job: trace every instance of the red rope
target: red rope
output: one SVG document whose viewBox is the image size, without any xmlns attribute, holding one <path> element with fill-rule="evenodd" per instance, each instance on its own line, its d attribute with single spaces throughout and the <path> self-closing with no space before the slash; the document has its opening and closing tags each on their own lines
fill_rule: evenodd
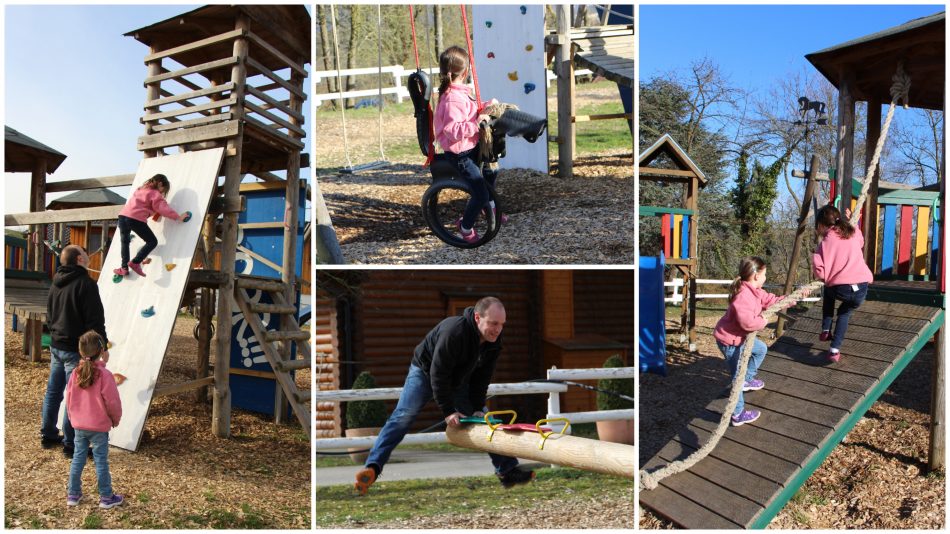
<svg viewBox="0 0 950 534">
<path fill-rule="evenodd" d="M 418 71 L 420 67 L 420 64 L 417 43 L 413 9 L 412 5 L 410 3 L 409 9 L 411 28 L 413 46 L 415 57 L 415 63 Z"/>
<path fill-rule="evenodd" d="M 472 43 L 470 35 L 465 6 L 460 4 L 460 8 L 463 22 L 465 36 L 467 44 L 471 71 L 475 92 L 476 102 L 480 112 L 482 108 L 482 102 L 480 98 L 480 94 L 475 63 Z"/>
</svg>

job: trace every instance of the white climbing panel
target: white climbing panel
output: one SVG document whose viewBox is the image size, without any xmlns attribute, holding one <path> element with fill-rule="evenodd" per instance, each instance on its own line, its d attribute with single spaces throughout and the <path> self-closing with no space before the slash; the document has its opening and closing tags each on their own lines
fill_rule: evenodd
<svg viewBox="0 0 950 534">
<path fill-rule="evenodd" d="M 524 111 L 540 117 L 547 117 L 546 72 L 544 62 L 544 5 L 473 5 L 472 10 L 474 56 L 482 100 L 495 98 L 499 101 L 514 104 Z M 548 140 L 547 131 L 533 144 L 519 138 L 507 138 L 507 155 L 499 161 L 500 168 L 524 168 L 548 172 Z"/>
<path fill-rule="evenodd" d="M 150 255 L 151 263 L 142 266 L 147 276 L 143 278 L 132 273 L 119 283 L 113 281 L 113 270 L 121 265 L 121 246 L 118 232 L 109 249 L 98 284 L 105 311 L 106 327 L 112 346 L 107 369 L 127 377 L 118 387 L 124 409 L 121 424 L 110 432 L 110 444 L 132 451 L 137 448 L 155 387 L 186 285 L 202 226 L 217 179 L 224 149 L 219 148 L 141 160 L 132 188 L 136 188 L 155 174 L 164 174 L 172 184 L 166 199 L 176 212 L 192 211 L 192 218 L 186 223 L 168 220 L 148 221 L 158 240 L 158 245 Z M 136 237 L 131 241 L 130 256 L 134 257 L 143 240 Z M 154 308 L 154 315 L 145 318 L 141 311 Z"/>
</svg>

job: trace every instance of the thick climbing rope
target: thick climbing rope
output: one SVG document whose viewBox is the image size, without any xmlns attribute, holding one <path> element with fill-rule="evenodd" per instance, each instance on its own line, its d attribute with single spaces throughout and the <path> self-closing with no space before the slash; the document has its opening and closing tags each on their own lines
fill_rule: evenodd
<svg viewBox="0 0 950 534">
<path fill-rule="evenodd" d="M 345 116 L 345 103 L 343 97 L 343 91 L 338 36 L 336 25 L 336 18 L 334 5 L 330 4 L 331 16 L 331 28 L 334 44 L 334 48 L 337 79 L 337 86 L 339 93 L 339 103 L 341 112 L 343 135 L 344 150 L 348 169 L 353 167 L 349 154 L 347 136 L 347 130 Z"/>
<path fill-rule="evenodd" d="M 380 158 L 382 160 L 386 160 L 383 145 L 383 128 L 382 124 L 383 104 L 382 60 L 382 38 L 381 40 L 382 27 L 381 5 L 377 4 L 377 33 L 378 55 L 378 139 Z"/>
<path fill-rule="evenodd" d="M 476 98 L 476 104 L 479 108 L 479 111 L 481 111 L 482 102 L 480 98 L 480 93 L 474 56 L 474 52 L 466 13 L 464 4 L 460 4 L 460 7 L 466 41 L 468 48 L 469 62 Z"/>
<path fill-rule="evenodd" d="M 731 415 L 735 409 L 743 384 L 753 346 L 758 332 L 754 331 L 748 334 L 745 339 L 739 367 L 735 376 L 726 406 L 723 410 L 720 422 L 706 443 L 683 460 L 673 462 L 661 468 L 651 472 L 642 469 L 639 473 L 639 486 L 641 490 L 654 490 L 662 480 L 672 475 L 688 470 L 714 450 L 730 423 Z M 859 198 L 855 205 L 857 209 L 852 213 L 849 221 L 852 226 L 857 226 L 861 213 L 861 208 L 866 200 L 871 179 L 876 171 L 882 150 L 885 143 L 896 105 L 902 101 L 906 110 L 910 85 L 910 80 L 900 63 L 892 79 L 893 83 L 890 92 L 892 97 L 881 133 L 878 139 L 872 159 L 868 166 Z M 815 280 L 791 293 L 765 310 L 762 315 L 768 325 L 774 319 L 777 312 L 794 304 L 809 294 L 823 286 L 823 281 Z"/>
</svg>

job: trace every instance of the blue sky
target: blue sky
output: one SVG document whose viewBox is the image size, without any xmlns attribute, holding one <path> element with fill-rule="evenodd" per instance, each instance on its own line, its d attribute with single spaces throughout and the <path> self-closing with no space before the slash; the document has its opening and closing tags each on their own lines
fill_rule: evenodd
<svg viewBox="0 0 950 534">
<path fill-rule="evenodd" d="M 139 121 L 143 113 L 146 45 L 122 34 L 197 8 L 193 5 L 135 6 L 61 6 L 5 6 L 4 11 L 4 124 L 9 126 L 67 155 L 67 159 L 48 180 L 53 181 L 134 173 L 142 156 L 135 145 L 145 128 Z M 4 208 L 7 213 L 28 211 L 29 177 L 27 173 L 7 174 L 4 183 Z M 304 106 L 307 128 L 311 122 L 308 102 Z M 308 136 L 305 152 L 312 152 Z M 47 203 L 61 195 L 49 194 Z M 125 197 L 127 187 L 116 190 Z M 305 168 L 300 175 L 308 177 L 309 173 Z"/>
</svg>

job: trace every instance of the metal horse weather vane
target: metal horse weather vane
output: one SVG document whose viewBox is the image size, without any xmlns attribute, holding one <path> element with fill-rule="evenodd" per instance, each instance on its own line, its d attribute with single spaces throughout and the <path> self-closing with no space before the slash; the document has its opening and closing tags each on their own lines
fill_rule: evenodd
<svg viewBox="0 0 950 534">
<path fill-rule="evenodd" d="M 811 101 L 808 97 L 802 96 L 798 99 L 799 107 L 799 119 L 794 123 L 797 125 L 827 125 L 826 111 L 826 107 L 825 103 L 818 101 Z"/>
</svg>

